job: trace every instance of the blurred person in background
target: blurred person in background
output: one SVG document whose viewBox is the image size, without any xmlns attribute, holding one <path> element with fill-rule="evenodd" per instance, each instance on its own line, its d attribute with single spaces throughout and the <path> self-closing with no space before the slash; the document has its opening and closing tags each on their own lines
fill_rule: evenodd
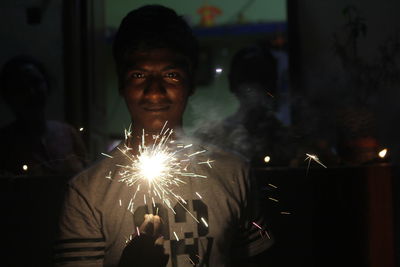
<svg viewBox="0 0 400 267">
<path fill-rule="evenodd" d="M 29 56 L 17 56 L 6 62 L 3 67 L 0 74 L 0 92 L 5 102 L 15 117 L 13 122 L 0 129 L 0 174 L 7 175 L 34 175 L 38 176 L 49 175 L 72 175 L 82 170 L 86 164 L 86 149 L 78 132 L 71 126 L 62 122 L 46 119 L 45 112 L 47 99 L 50 89 L 49 81 L 44 68 L 40 62 Z"/>
</svg>

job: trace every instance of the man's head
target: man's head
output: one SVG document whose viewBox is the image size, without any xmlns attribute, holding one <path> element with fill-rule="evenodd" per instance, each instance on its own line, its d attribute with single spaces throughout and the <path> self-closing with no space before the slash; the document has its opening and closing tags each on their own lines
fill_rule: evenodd
<svg viewBox="0 0 400 267">
<path fill-rule="evenodd" d="M 235 94 L 242 105 L 251 108 L 256 108 L 270 106 L 271 95 L 275 95 L 277 78 L 277 65 L 276 60 L 266 46 L 262 45 L 253 45 L 242 48 L 235 54 L 231 62 L 229 77 L 230 88 L 231 92 Z"/>
<path fill-rule="evenodd" d="M 158 132 L 164 124 L 167 120 L 169 127 L 175 128 L 181 126 L 183 113 L 185 108 L 188 96 L 193 93 L 194 83 L 194 72 L 197 66 L 198 43 L 187 23 L 171 9 L 156 5 L 150 5 L 131 11 L 123 20 L 116 35 L 113 46 L 113 50 L 119 81 L 119 89 L 127 104 L 132 120 L 134 128 L 138 129 L 142 128 L 149 132 Z"/>
<path fill-rule="evenodd" d="M 19 119 L 30 120 L 43 119 L 47 95 L 49 92 L 49 83 L 44 69 L 42 64 L 29 56 L 17 56 L 6 62 L 3 67 L 0 74 L 0 92 L 4 100 L 13 112 Z"/>
</svg>

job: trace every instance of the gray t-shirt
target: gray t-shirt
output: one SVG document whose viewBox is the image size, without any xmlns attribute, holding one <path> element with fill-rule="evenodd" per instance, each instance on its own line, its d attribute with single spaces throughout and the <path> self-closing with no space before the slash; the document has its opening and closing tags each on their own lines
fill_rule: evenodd
<svg viewBox="0 0 400 267">
<path fill-rule="evenodd" d="M 162 219 L 165 252 L 170 255 L 167 266 L 193 266 L 193 262 L 198 266 L 229 266 L 236 258 L 244 258 L 256 255 L 268 248 L 273 242 L 265 231 L 269 231 L 257 203 L 257 191 L 250 179 L 248 166 L 240 158 L 213 148 L 207 148 L 207 152 L 197 155 L 197 162 L 214 161 L 209 164 L 191 164 L 187 170 L 207 178 L 182 177 L 185 182 L 174 190 L 187 202 L 184 209 L 176 200 L 171 202 L 174 212 L 158 199 L 145 199 L 144 190 L 137 192 L 133 202 L 131 200 L 136 191 L 137 185 L 129 186 L 120 181 L 121 168 L 116 165 L 126 165 L 130 162 L 120 151 L 114 150 L 110 154 L 113 158 L 106 157 L 70 181 L 60 222 L 60 236 L 55 248 L 55 263 L 64 266 L 116 266 L 128 239 L 142 223 L 146 213 L 158 214 Z M 198 144 L 190 148 L 194 152 L 206 149 Z M 197 218 L 198 224 L 190 214 Z"/>
</svg>

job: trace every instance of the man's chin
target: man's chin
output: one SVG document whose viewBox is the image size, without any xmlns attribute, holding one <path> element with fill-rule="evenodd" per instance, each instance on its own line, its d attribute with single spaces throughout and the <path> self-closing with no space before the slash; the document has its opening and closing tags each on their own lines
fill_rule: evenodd
<svg viewBox="0 0 400 267">
<path fill-rule="evenodd" d="M 144 129 L 145 133 L 157 134 L 160 133 L 163 128 L 176 128 L 176 125 L 166 120 L 153 120 L 151 124 L 144 123 L 142 129 L 137 129 L 141 131 Z"/>
</svg>

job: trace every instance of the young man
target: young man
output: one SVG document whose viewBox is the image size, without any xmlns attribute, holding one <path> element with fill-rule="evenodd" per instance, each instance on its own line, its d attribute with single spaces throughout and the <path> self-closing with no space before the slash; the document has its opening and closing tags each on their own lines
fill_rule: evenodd
<svg viewBox="0 0 400 267">
<path fill-rule="evenodd" d="M 272 245 L 263 217 L 259 214 L 255 198 L 255 189 L 250 181 L 247 166 L 238 158 L 214 149 L 195 144 L 190 149 L 194 151 L 209 150 L 199 155 L 200 161 L 215 160 L 210 164 L 191 164 L 188 171 L 208 178 L 181 177 L 186 182 L 172 190 L 185 201 L 180 202 L 172 200 L 169 206 L 160 199 L 146 201 L 145 190 L 137 191 L 137 185 L 128 186 L 120 181 L 122 166 L 130 165 L 129 159 L 117 149 L 110 153 L 112 158 L 107 157 L 76 177 L 70 182 L 60 223 L 60 237 L 56 249 L 55 262 L 67 266 L 232 266 L 234 262 L 259 254 Z M 146 134 L 145 139 L 148 144 L 154 142 L 153 136 L 159 134 L 165 123 L 176 132 L 172 139 L 185 143 L 181 133 L 182 117 L 188 98 L 193 92 L 194 73 L 197 62 L 197 42 L 187 24 L 173 10 L 160 6 L 145 6 L 129 13 L 122 21 L 114 42 L 114 53 L 119 79 L 120 94 L 124 97 L 132 119 L 132 137 L 126 141 L 134 158 L 144 130 Z M 133 209 L 130 202 L 136 191 Z M 126 242 L 134 232 L 133 239 L 126 246 Z"/>
</svg>

